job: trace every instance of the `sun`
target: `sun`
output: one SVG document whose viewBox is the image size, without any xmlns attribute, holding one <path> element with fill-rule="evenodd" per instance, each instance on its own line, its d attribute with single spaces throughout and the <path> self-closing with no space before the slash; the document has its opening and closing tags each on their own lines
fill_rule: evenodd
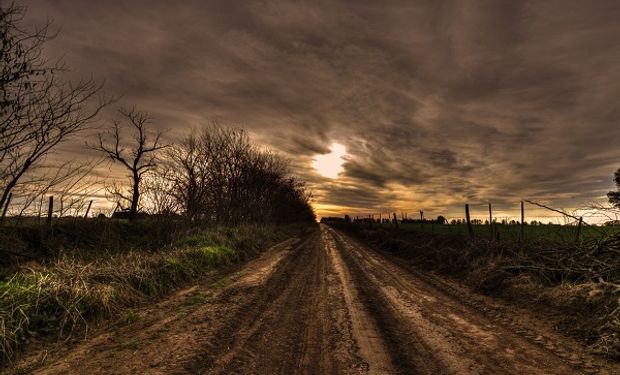
<svg viewBox="0 0 620 375">
<path fill-rule="evenodd" d="M 335 179 L 344 170 L 343 166 L 344 160 L 343 158 L 346 154 L 346 150 L 345 146 L 334 142 L 330 147 L 330 153 L 315 156 L 313 160 L 313 166 L 317 171 L 320 174 L 325 177 Z"/>
</svg>

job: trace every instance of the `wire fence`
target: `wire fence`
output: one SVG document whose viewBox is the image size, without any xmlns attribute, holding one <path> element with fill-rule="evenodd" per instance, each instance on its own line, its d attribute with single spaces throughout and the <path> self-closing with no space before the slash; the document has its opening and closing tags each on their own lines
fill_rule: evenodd
<svg viewBox="0 0 620 375">
<path fill-rule="evenodd" d="M 520 215 L 506 214 L 505 210 L 499 211 L 499 216 L 494 212 L 491 204 L 475 205 L 476 210 L 472 210 L 469 204 L 465 204 L 463 215 L 442 215 L 421 210 L 405 210 L 398 212 L 379 212 L 359 214 L 352 216 L 346 215 L 341 220 L 353 223 L 373 225 L 396 226 L 405 230 L 435 233 L 457 233 L 477 237 L 496 239 L 543 239 L 557 241 L 585 241 L 620 234 L 620 211 L 606 208 L 590 208 L 568 212 L 550 207 L 539 203 L 527 200 L 520 203 Z M 536 206 L 537 210 L 532 217 L 528 217 L 526 209 Z"/>
</svg>

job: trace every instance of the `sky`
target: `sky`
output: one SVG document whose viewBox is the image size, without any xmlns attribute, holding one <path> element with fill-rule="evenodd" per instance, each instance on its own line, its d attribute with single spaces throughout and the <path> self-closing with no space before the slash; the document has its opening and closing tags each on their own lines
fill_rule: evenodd
<svg viewBox="0 0 620 375">
<path fill-rule="evenodd" d="M 613 187 L 612 174 L 620 165 L 620 21 L 620 1 L 600 1 L 365 1 L 249 1 L 192 0 L 175 2 L 154 0 L 136 1 L 33 0 L 24 2 L 28 7 L 27 23 L 32 26 L 50 20 L 63 29 L 48 46 L 46 54 L 63 57 L 75 76 L 105 80 L 106 93 L 123 96 L 121 102 L 152 114 L 156 128 L 165 129 L 172 138 L 212 121 L 247 129 L 255 140 L 290 158 L 293 172 L 307 182 L 314 195 L 313 204 L 319 216 L 425 211 L 427 216 L 463 217 L 463 204 L 471 203 L 474 215 L 483 214 L 489 200 L 502 216 L 515 215 L 522 198 L 566 209 L 584 207 L 603 198 Z M 64 146 L 65 157 L 90 156 L 81 139 Z M 555 214 L 528 207 L 528 215 L 539 217 Z M 316 166 L 335 164 L 322 174 Z"/>
</svg>

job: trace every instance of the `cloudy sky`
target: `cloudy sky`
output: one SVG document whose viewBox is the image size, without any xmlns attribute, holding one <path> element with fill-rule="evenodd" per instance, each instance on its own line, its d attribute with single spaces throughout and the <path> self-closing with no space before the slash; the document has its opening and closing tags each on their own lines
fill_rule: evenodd
<svg viewBox="0 0 620 375">
<path fill-rule="evenodd" d="M 335 213 L 365 214 L 377 212 L 425 210 L 430 215 L 462 216 L 462 205 L 468 201 L 478 211 L 489 200 L 508 216 L 521 199 L 531 199 L 566 208 L 582 207 L 602 197 L 613 187 L 612 174 L 620 165 L 620 9 L 619 1 L 412 1 L 283 1 L 275 0 L 253 1 L 140 1 L 28 0 L 28 24 L 36 25 L 50 19 L 63 30 L 49 46 L 48 54 L 63 56 L 76 75 L 105 79 L 107 93 L 123 95 L 122 102 L 152 113 L 158 126 L 174 136 L 213 120 L 250 130 L 253 138 L 291 158 L 295 172 L 313 188 L 315 207 L 320 215 Z M 329 153 L 331 145 L 337 151 L 345 150 L 342 169 L 336 178 L 322 176 L 312 165 L 319 155 Z M 77 142 L 68 152 L 83 153 Z"/>
</svg>

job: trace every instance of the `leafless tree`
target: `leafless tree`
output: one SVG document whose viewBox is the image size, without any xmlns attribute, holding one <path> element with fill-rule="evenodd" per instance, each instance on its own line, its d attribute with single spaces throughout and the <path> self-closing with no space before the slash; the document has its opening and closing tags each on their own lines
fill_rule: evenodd
<svg viewBox="0 0 620 375">
<path fill-rule="evenodd" d="M 158 131 L 154 132 L 150 131 L 148 127 L 152 120 L 147 113 L 141 112 L 134 109 L 128 110 L 120 107 L 119 112 L 124 119 L 124 123 L 134 134 L 125 140 L 121 129 L 122 123 L 116 120 L 112 120 L 112 127 L 108 130 L 98 134 L 98 143 L 89 147 L 104 153 L 107 158 L 124 166 L 129 172 L 131 183 L 128 193 L 117 185 L 109 191 L 121 202 L 128 202 L 130 206 L 130 215 L 134 216 L 138 212 L 141 195 L 141 184 L 146 174 L 157 166 L 159 151 L 169 146 L 162 143 L 162 132 Z M 127 139 L 131 141 L 131 145 L 127 145 Z"/>
<path fill-rule="evenodd" d="M 185 214 L 193 219 L 212 221 L 219 223 L 236 224 L 244 222 L 313 220 L 314 215 L 309 204 L 310 197 L 302 184 L 288 173 L 287 162 L 270 151 L 260 149 L 253 145 L 244 130 L 226 128 L 213 123 L 201 132 L 195 132 L 168 151 L 167 158 L 172 165 L 173 173 L 170 177 L 174 184 L 171 190 Z"/>
<path fill-rule="evenodd" d="M 50 62 L 43 57 L 42 50 L 45 43 L 56 35 L 50 31 L 50 24 L 30 32 L 22 28 L 20 24 L 25 14 L 26 8 L 11 4 L 7 7 L 0 6 L 0 207 L 4 204 L 12 190 L 30 173 L 61 143 L 85 128 L 111 100 L 99 96 L 99 102 L 92 102 L 97 98 L 102 86 L 91 79 L 72 83 L 63 79 L 62 74 L 65 69 L 62 61 Z"/>
<path fill-rule="evenodd" d="M 174 214 L 178 214 L 180 210 L 179 202 L 172 193 L 174 187 L 176 174 L 172 168 L 168 166 L 159 166 L 152 173 L 145 177 L 142 186 L 142 203 L 146 212 L 150 214 L 168 216 Z"/>
</svg>

